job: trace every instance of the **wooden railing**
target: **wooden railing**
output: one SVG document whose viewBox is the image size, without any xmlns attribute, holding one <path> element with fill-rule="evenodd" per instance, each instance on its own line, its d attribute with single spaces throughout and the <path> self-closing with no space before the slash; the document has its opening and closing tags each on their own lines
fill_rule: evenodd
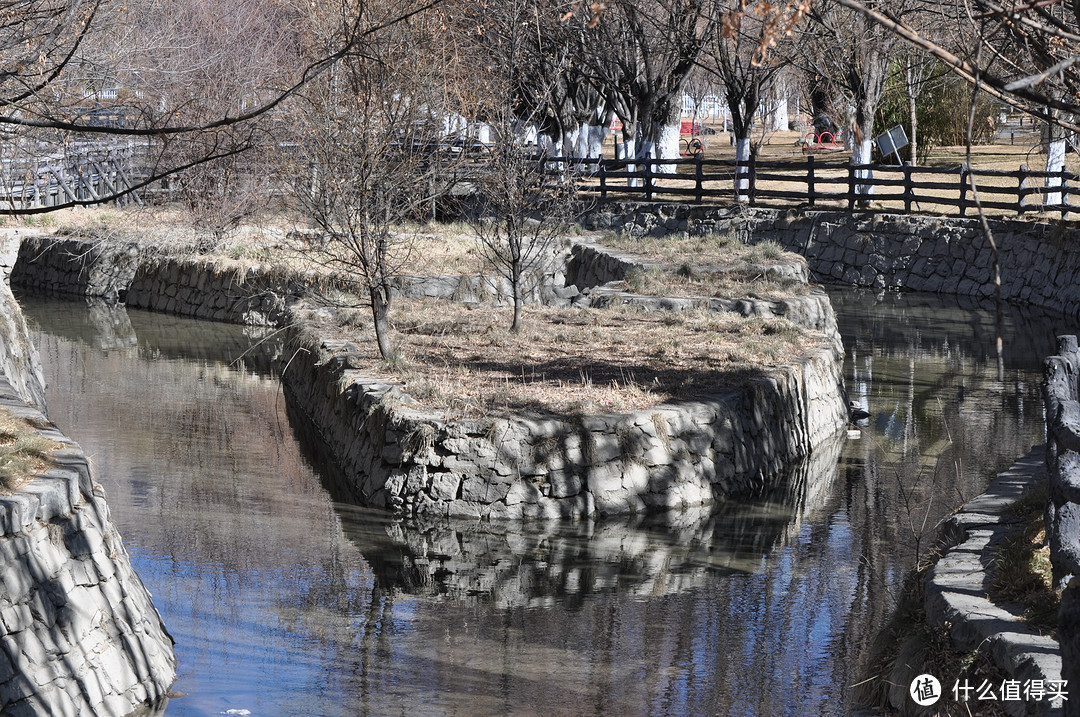
<svg viewBox="0 0 1080 717">
<path fill-rule="evenodd" d="M 146 161 L 138 157 L 140 148 L 133 142 L 91 143 L 70 147 L 64 152 L 40 154 L 11 146 L 0 167 L 0 209 L 14 210 L 56 206 L 78 202 L 97 202 L 119 195 L 131 189 L 140 177 L 140 165 Z M 120 200 L 141 203 L 140 196 L 132 193 Z"/>
<path fill-rule="evenodd" d="M 697 158 L 673 160 L 622 160 L 566 158 L 544 158 L 547 167 L 570 167 L 579 171 L 581 191 L 598 194 L 601 199 L 624 198 L 648 201 L 689 201 L 694 203 L 741 201 L 752 205 L 786 205 L 866 207 L 908 212 L 918 211 L 965 215 L 976 208 L 976 192 L 982 209 L 997 213 L 1054 212 L 1066 216 L 1074 205 L 1080 213 L 1080 176 L 1069 171 L 1051 172 L 1029 170 L 1025 165 L 1013 171 L 976 169 L 963 165 L 948 168 L 905 165 L 855 165 L 844 162 L 820 161 L 811 156 L 801 161 L 747 160 L 743 161 Z"/>
</svg>

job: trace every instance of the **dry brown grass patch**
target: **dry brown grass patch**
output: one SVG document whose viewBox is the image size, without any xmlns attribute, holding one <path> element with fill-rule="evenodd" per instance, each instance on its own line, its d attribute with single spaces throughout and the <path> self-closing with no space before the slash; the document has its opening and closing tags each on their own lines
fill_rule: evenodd
<svg viewBox="0 0 1080 717">
<path fill-rule="evenodd" d="M 338 330 L 358 343 L 373 373 L 405 382 L 407 392 L 425 404 L 460 416 L 523 411 L 561 415 L 638 410 L 669 401 L 698 398 L 731 390 L 803 356 L 807 349 L 825 341 L 784 320 L 740 317 L 703 311 L 646 313 L 632 308 L 589 310 L 526 307 L 523 331 L 509 332 L 510 310 L 491 307 L 468 308 L 451 302 L 432 300 L 398 300 L 390 316 L 399 357 L 389 364 L 378 359 L 367 317 L 357 311 Z"/>
<path fill-rule="evenodd" d="M 8 493 L 18 488 L 35 475 L 45 470 L 49 464 L 49 456 L 60 444 L 41 435 L 36 424 L 21 418 L 16 417 L 6 410 L 0 408 L 0 492 Z"/>
</svg>

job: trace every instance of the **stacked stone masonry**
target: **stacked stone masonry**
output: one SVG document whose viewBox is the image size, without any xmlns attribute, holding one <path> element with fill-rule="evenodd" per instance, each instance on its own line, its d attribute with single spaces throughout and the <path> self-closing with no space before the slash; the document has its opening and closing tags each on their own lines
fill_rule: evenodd
<svg viewBox="0 0 1080 717">
<path fill-rule="evenodd" d="M 748 299 L 735 310 L 746 315 L 786 316 L 824 333 L 809 357 L 728 394 L 632 414 L 591 416 L 576 420 L 514 418 L 495 421 L 443 421 L 421 410 L 401 388 L 365 376 L 362 365 L 346 345 L 330 345 L 304 328 L 309 318 L 296 299 L 305 278 L 265 272 L 265 268 L 149 257 L 127 263 L 128 254 L 44 240 L 21 251 L 13 279 L 24 286 L 52 291 L 86 293 L 103 283 L 84 284 L 68 262 L 72 255 L 108 263 L 120 255 L 127 280 L 108 284 L 117 298 L 132 306 L 185 315 L 245 323 L 266 323 L 290 326 L 290 366 L 282 378 L 291 400 L 314 425 L 348 473 L 356 477 L 353 499 L 400 512 L 500 519 L 574 517 L 706 504 L 719 495 L 739 495 L 762 489 L 767 481 L 847 424 L 841 369 L 842 351 L 827 297 L 819 293 L 783 304 Z M 657 309 L 678 310 L 694 305 L 660 297 L 639 297 L 585 282 L 584 288 L 569 283 L 558 298 L 583 306 L 612 300 L 654 302 Z M 117 277 L 121 272 L 90 267 L 82 272 Z M 570 264 L 555 277 L 571 282 Z M 594 268 L 591 273 L 603 282 L 602 270 Z M 559 255 L 565 262 L 573 255 L 568 250 Z M 596 261 L 611 263 L 594 250 Z"/>
<path fill-rule="evenodd" d="M 164 702 L 177 674 L 172 641 L 144 586 L 135 573 L 109 514 L 101 487 L 92 481 L 86 457 L 79 448 L 48 424 L 43 414 L 27 406 L 4 379 L 0 379 L 0 407 L 41 427 L 41 434 L 66 446 L 51 454 L 54 466 L 13 493 L 0 496 L 0 714 L 10 717 L 95 715 L 120 717 L 144 706 L 157 706 Z"/>
<path fill-rule="evenodd" d="M 1080 353 L 1076 336 L 1060 336 L 1057 355 L 1045 359 L 1043 389 L 1047 428 L 1047 442 L 1045 456 L 1047 479 L 1046 531 L 1055 588 L 1063 590 L 1059 615 L 1059 639 L 1061 644 L 1062 676 L 1073 684 L 1080 684 L 1080 581 L 1076 577 L 1080 572 Z M 1065 715 L 1080 715 L 1080 705 L 1066 704 Z"/>
<path fill-rule="evenodd" d="M 762 490 L 787 466 L 804 457 L 847 423 L 847 408 L 843 398 L 840 351 L 836 342 L 824 339 L 809 357 L 727 394 L 630 413 L 564 418 L 443 419 L 421 408 L 397 385 L 370 378 L 347 343 L 329 343 L 301 328 L 294 328 L 288 342 L 301 348 L 293 361 L 306 363 L 308 368 L 288 369 L 282 378 L 290 398 L 320 431 L 347 473 L 363 477 L 351 498 L 362 503 L 409 514 L 497 519 L 564 518 L 630 513 L 707 504 L 719 496 L 746 495 Z M 299 315 L 290 326 L 301 327 L 309 323 Z"/>
<path fill-rule="evenodd" d="M 612 230 L 638 236 L 729 234 L 748 244 L 771 240 L 807 259 L 813 280 L 859 287 L 932 292 L 978 297 L 994 297 L 994 254 L 977 219 L 943 218 L 847 212 L 680 205 L 607 204 L 592 212 L 585 222 L 587 228 Z M 989 223 L 998 248 L 1001 277 L 1001 298 L 1012 302 L 1027 303 L 1073 316 L 1080 315 L 1080 281 L 1080 231 L 1065 223 L 991 219 Z"/>
</svg>

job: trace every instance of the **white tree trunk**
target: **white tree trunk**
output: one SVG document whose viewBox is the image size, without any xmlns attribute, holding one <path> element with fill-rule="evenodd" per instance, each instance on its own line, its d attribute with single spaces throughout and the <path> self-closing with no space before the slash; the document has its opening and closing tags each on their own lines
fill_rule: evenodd
<svg viewBox="0 0 1080 717">
<path fill-rule="evenodd" d="M 636 158 L 636 143 L 634 139 L 625 139 L 621 146 L 622 159 L 628 160 Z M 628 187 L 639 187 L 641 183 L 639 179 L 632 177 L 628 177 Z M 626 164 L 626 171 L 629 173 L 636 171 L 636 164 Z"/>
<path fill-rule="evenodd" d="M 788 114 L 788 102 L 786 98 L 777 99 L 771 115 L 771 131 L 787 131 L 789 121 Z"/>
<path fill-rule="evenodd" d="M 1055 139 L 1047 144 L 1047 153 L 1046 172 L 1061 172 L 1064 166 L 1066 153 L 1066 141 L 1062 139 Z M 1045 201 L 1047 206 L 1057 207 L 1061 205 L 1063 196 L 1062 192 L 1047 192 Z M 1047 177 L 1045 183 L 1046 188 L 1061 186 L 1061 177 Z"/>
<path fill-rule="evenodd" d="M 577 156 L 576 154 L 578 143 L 579 128 L 575 127 L 564 132 L 561 145 L 562 156 L 569 157 Z"/>
<path fill-rule="evenodd" d="M 659 146 L 659 158 L 667 160 L 676 160 L 680 158 L 680 148 L 681 120 L 671 124 L 662 125 L 661 130 Z M 656 169 L 658 173 L 675 173 L 677 168 L 676 165 L 658 165 Z"/>
<path fill-rule="evenodd" d="M 749 188 L 748 167 L 736 167 L 736 197 L 738 202 L 749 202 L 749 197 L 747 193 Z M 751 152 L 751 138 L 735 138 L 736 158 L 736 162 L 745 162 L 749 161 Z"/>
<path fill-rule="evenodd" d="M 578 128 L 576 137 L 577 141 L 575 153 L 575 157 L 585 158 L 589 158 L 589 125 L 585 123 L 581 123 Z"/>
<path fill-rule="evenodd" d="M 477 141 L 484 144 L 490 144 L 490 139 L 491 129 L 489 125 L 485 123 L 479 123 L 477 126 L 476 135 Z"/>
<path fill-rule="evenodd" d="M 602 156 L 602 146 L 609 130 L 608 126 L 604 125 L 588 125 L 588 152 L 587 156 L 590 158 L 598 158 Z"/>
<path fill-rule="evenodd" d="M 859 165 L 863 165 L 870 164 L 872 159 L 872 139 L 864 139 L 855 146 L 852 156 L 852 164 Z M 874 186 L 867 184 L 856 184 L 855 193 L 859 195 L 873 195 Z M 867 169 L 863 170 L 856 170 L 855 175 L 858 180 L 873 178 L 872 170 Z"/>
</svg>

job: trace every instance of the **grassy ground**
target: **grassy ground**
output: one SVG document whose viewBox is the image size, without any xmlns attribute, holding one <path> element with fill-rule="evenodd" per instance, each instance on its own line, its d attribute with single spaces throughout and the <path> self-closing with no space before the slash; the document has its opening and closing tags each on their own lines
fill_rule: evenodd
<svg viewBox="0 0 1080 717">
<path fill-rule="evenodd" d="M 658 265 L 643 271 L 631 271 L 625 282 L 626 289 L 636 294 L 668 296 L 786 298 L 806 295 L 810 290 L 806 284 L 796 280 L 772 278 L 765 270 L 768 266 L 782 263 L 804 263 L 799 255 L 784 251 L 780 245 L 771 241 L 746 246 L 729 235 L 712 234 L 701 236 L 642 237 L 638 238 L 611 233 L 600 236 L 598 242 L 608 247 L 633 253 Z"/>
<path fill-rule="evenodd" d="M 992 578 L 995 598 L 1018 605 L 1023 611 L 1023 618 L 1026 623 L 1045 634 L 1056 636 L 1058 610 L 1061 594 L 1052 588 L 1052 573 L 1045 530 L 1044 513 L 1046 494 L 1044 489 L 1028 494 L 1012 511 L 1020 526 L 998 549 Z"/>
<path fill-rule="evenodd" d="M 632 307 L 581 310 L 526 307 L 522 332 L 509 332 L 510 308 L 486 307 L 471 308 L 443 300 L 398 300 L 392 310 L 391 321 L 399 357 L 384 363 L 376 353 L 365 308 L 343 312 L 335 329 L 341 338 L 354 340 L 369 372 L 405 382 L 407 392 L 428 406 L 466 417 L 519 410 L 558 415 L 637 410 L 673 400 L 707 396 L 745 384 L 745 380 L 804 355 L 807 349 L 824 344 L 824 340 L 782 319 L 751 319 L 702 311 L 646 313 Z"/>
<path fill-rule="evenodd" d="M 39 435 L 34 425 L 25 420 L 13 416 L 7 411 L 0 408 L 0 493 L 9 493 L 22 485 L 28 480 L 48 467 L 49 454 L 61 445 Z"/>
</svg>

